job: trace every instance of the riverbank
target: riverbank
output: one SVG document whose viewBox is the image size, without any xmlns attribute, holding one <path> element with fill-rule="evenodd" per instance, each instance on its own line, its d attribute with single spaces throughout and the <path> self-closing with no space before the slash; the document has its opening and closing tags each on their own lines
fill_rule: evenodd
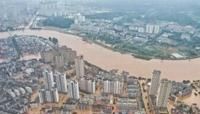
<svg viewBox="0 0 200 114">
<path fill-rule="evenodd" d="M 85 55 L 84 56 L 85 60 L 103 69 L 110 70 L 115 69 L 119 69 L 119 71 L 126 71 L 130 73 L 131 75 L 143 77 L 150 78 L 154 69 L 161 70 L 162 72 L 162 78 L 167 78 L 173 80 L 179 81 L 186 80 L 199 80 L 200 72 L 199 67 L 200 69 L 200 58 L 188 60 L 165 60 L 153 59 L 148 61 L 136 58 L 129 54 L 122 54 L 103 47 L 94 43 L 90 43 L 83 41 L 81 37 L 76 36 L 52 30 L 26 30 L 24 31 L 16 31 L 12 32 L 12 34 L 21 35 L 32 35 L 39 36 L 47 38 L 50 37 L 54 37 L 58 38 L 60 45 L 65 45 L 74 50 L 79 54 Z M 9 33 L 3 32 L 5 33 L 0 33 L 0 38 L 5 38 L 9 36 Z"/>
<path fill-rule="evenodd" d="M 94 40 L 84 35 L 84 36 L 77 32 L 76 34 L 76 31 L 72 32 L 73 31 L 69 31 L 69 29 L 61 29 L 61 28 L 46 26 L 48 27 L 40 27 L 40 31 L 41 29 L 46 30 L 51 30 L 56 31 L 67 34 L 74 35 L 79 37 L 84 41 L 91 43 L 94 43 L 99 45 L 103 47 L 111 50 L 114 51 L 118 52 L 122 54 L 129 54 L 133 56 L 135 58 L 146 60 L 148 61 L 153 59 L 164 60 L 176 60 L 174 61 L 181 60 L 189 60 L 193 59 L 200 58 L 199 56 L 189 57 L 176 58 L 172 56 L 168 57 L 169 58 L 164 58 L 152 57 L 139 54 L 128 52 L 122 49 L 114 48 L 111 44 L 107 44 L 104 42 L 100 40 L 96 41 L 98 40 Z"/>
</svg>

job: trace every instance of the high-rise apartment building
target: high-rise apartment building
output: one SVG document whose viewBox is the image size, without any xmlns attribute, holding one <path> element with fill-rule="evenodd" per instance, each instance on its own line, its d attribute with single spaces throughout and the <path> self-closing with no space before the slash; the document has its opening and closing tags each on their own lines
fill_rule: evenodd
<svg viewBox="0 0 200 114">
<path fill-rule="evenodd" d="M 45 89 L 50 89 L 54 87 L 54 81 L 53 72 L 48 70 L 46 70 L 43 72 L 45 87 Z"/>
<path fill-rule="evenodd" d="M 118 80 L 113 80 L 115 81 L 111 80 L 104 80 L 103 85 L 104 93 L 111 94 L 113 94 L 118 95 L 122 93 L 123 89 L 123 82 L 121 82 Z"/>
<path fill-rule="evenodd" d="M 160 31 L 160 26 L 159 25 L 155 25 L 154 28 L 154 34 L 158 34 Z"/>
<path fill-rule="evenodd" d="M 168 100 L 172 87 L 172 82 L 166 79 L 162 79 L 161 82 L 160 89 L 159 87 L 159 92 L 157 97 L 156 106 L 160 108 L 166 108 L 167 106 Z"/>
<path fill-rule="evenodd" d="M 80 87 L 79 85 L 81 91 L 83 91 L 89 93 L 95 93 L 96 88 L 95 83 L 95 81 L 93 80 L 82 78 L 81 78 L 79 82 Z"/>
<path fill-rule="evenodd" d="M 153 95 L 156 96 L 157 95 L 160 82 L 160 78 L 161 72 L 157 70 L 155 70 L 154 69 L 153 74 L 151 81 L 151 84 L 149 92 L 149 95 Z"/>
<path fill-rule="evenodd" d="M 41 53 L 41 57 L 44 62 L 46 63 L 50 63 L 54 66 L 56 70 L 63 71 L 65 64 L 68 64 L 74 62 L 74 60 L 77 54 L 76 55 L 76 51 L 75 51 L 70 48 L 65 47 L 67 46 L 62 46 L 62 47 L 55 49 L 54 49 L 47 51 Z"/>
<path fill-rule="evenodd" d="M 84 65 L 84 61 L 83 56 L 79 56 L 75 58 L 75 64 L 76 76 L 79 77 L 79 78 L 84 76 L 85 74 Z"/>
<path fill-rule="evenodd" d="M 152 25 L 147 24 L 146 27 L 146 33 L 151 33 L 149 34 L 153 33 L 154 29 L 154 26 Z"/>
<path fill-rule="evenodd" d="M 73 99 L 77 100 L 80 99 L 79 90 L 79 85 L 77 81 L 75 80 L 71 81 L 68 83 L 68 93 L 70 98 Z"/>
<path fill-rule="evenodd" d="M 160 26 L 158 25 L 153 25 L 147 24 L 146 27 L 146 33 L 153 34 L 158 34 L 160 31 Z"/>
<path fill-rule="evenodd" d="M 62 71 L 62 70 L 64 67 L 65 63 L 65 59 L 63 55 L 61 54 L 57 54 L 59 55 L 55 55 L 54 58 L 54 64 L 53 62 L 55 69 L 56 69 L 60 71 Z"/>
<path fill-rule="evenodd" d="M 57 72 L 56 74 L 55 72 L 56 86 L 58 90 L 58 92 L 65 93 L 67 93 L 67 83 L 66 76 L 63 74 L 61 74 Z"/>
<path fill-rule="evenodd" d="M 53 89 L 41 89 L 39 92 L 39 99 L 40 103 L 46 103 L 59 102 L 59 98 L 58 91 L 56 88 L 51 88 Z"/>
</svg>

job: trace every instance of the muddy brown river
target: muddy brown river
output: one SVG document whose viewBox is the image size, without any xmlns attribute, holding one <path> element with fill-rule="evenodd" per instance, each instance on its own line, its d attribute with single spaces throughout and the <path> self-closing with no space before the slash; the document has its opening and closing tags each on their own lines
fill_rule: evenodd
<svg viewBox="0 0 200 114">
<path fill-rule="evenodd" d="M 51 30 L 27 30 L 23 31 L 19 31 L 11 32 L 12 35 L 16 34 L 17 35 L 33 35 L 40 36 L 48 38 L 49 37 L 54 37 L 58 38 L 60 45 L 65 45 L 77 51 L 78 54 L 80 54 L 84 55 L 85 60 L 102 68 L 106 70 L 117 69 L 119 69 L 119 71 L 127 71 L 132 75 L 144 77 L 148 77 L 147 78 L 151 77 L 152 72 L 154 69 L 161 70 L 162 72 L 162 78 L 168 78 L 168 79 L 180 81 L 185 80 L 199 80 L 200 78 L 200 58 L 189 60 L 162 60 L 164 61 L 157 59 L 149 60 L 149 61 L 136 58 L 135 58 L 128 54 L 121 54 L 117 52 L 110 50 L 96 44 L 86 43 L 88 42 L 83 41 L 81 37 L 76 36 L 59 32 Z M 6 32 L 2 33 L 0 33 L 0 38 L 5 38 L 9 36 L 10 35 Z"/>
</svg>

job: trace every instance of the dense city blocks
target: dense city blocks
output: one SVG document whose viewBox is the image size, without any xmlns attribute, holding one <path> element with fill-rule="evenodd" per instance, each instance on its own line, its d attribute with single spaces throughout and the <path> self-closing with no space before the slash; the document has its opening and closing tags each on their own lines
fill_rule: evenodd
<svg viewBox="0 0 200 114">
<path fill-rule="evenodd" d="M 0 0 L 0 87 L 0 114 L 200 114 L 200 14 L 200 0 Z"/>
</svg>

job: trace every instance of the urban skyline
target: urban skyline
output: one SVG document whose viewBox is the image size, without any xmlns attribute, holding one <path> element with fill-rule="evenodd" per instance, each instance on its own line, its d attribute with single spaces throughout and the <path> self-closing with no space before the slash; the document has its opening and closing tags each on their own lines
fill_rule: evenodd
<svg viewBox="0 0 200 114">
<path fill-rule="evenodd" d="M 200 114 L 200 45 L 200 2 L 196 0 L 98 0 L 1 0 L 0 3 L 0 76 L 0 114 Z"/>
</svg>

